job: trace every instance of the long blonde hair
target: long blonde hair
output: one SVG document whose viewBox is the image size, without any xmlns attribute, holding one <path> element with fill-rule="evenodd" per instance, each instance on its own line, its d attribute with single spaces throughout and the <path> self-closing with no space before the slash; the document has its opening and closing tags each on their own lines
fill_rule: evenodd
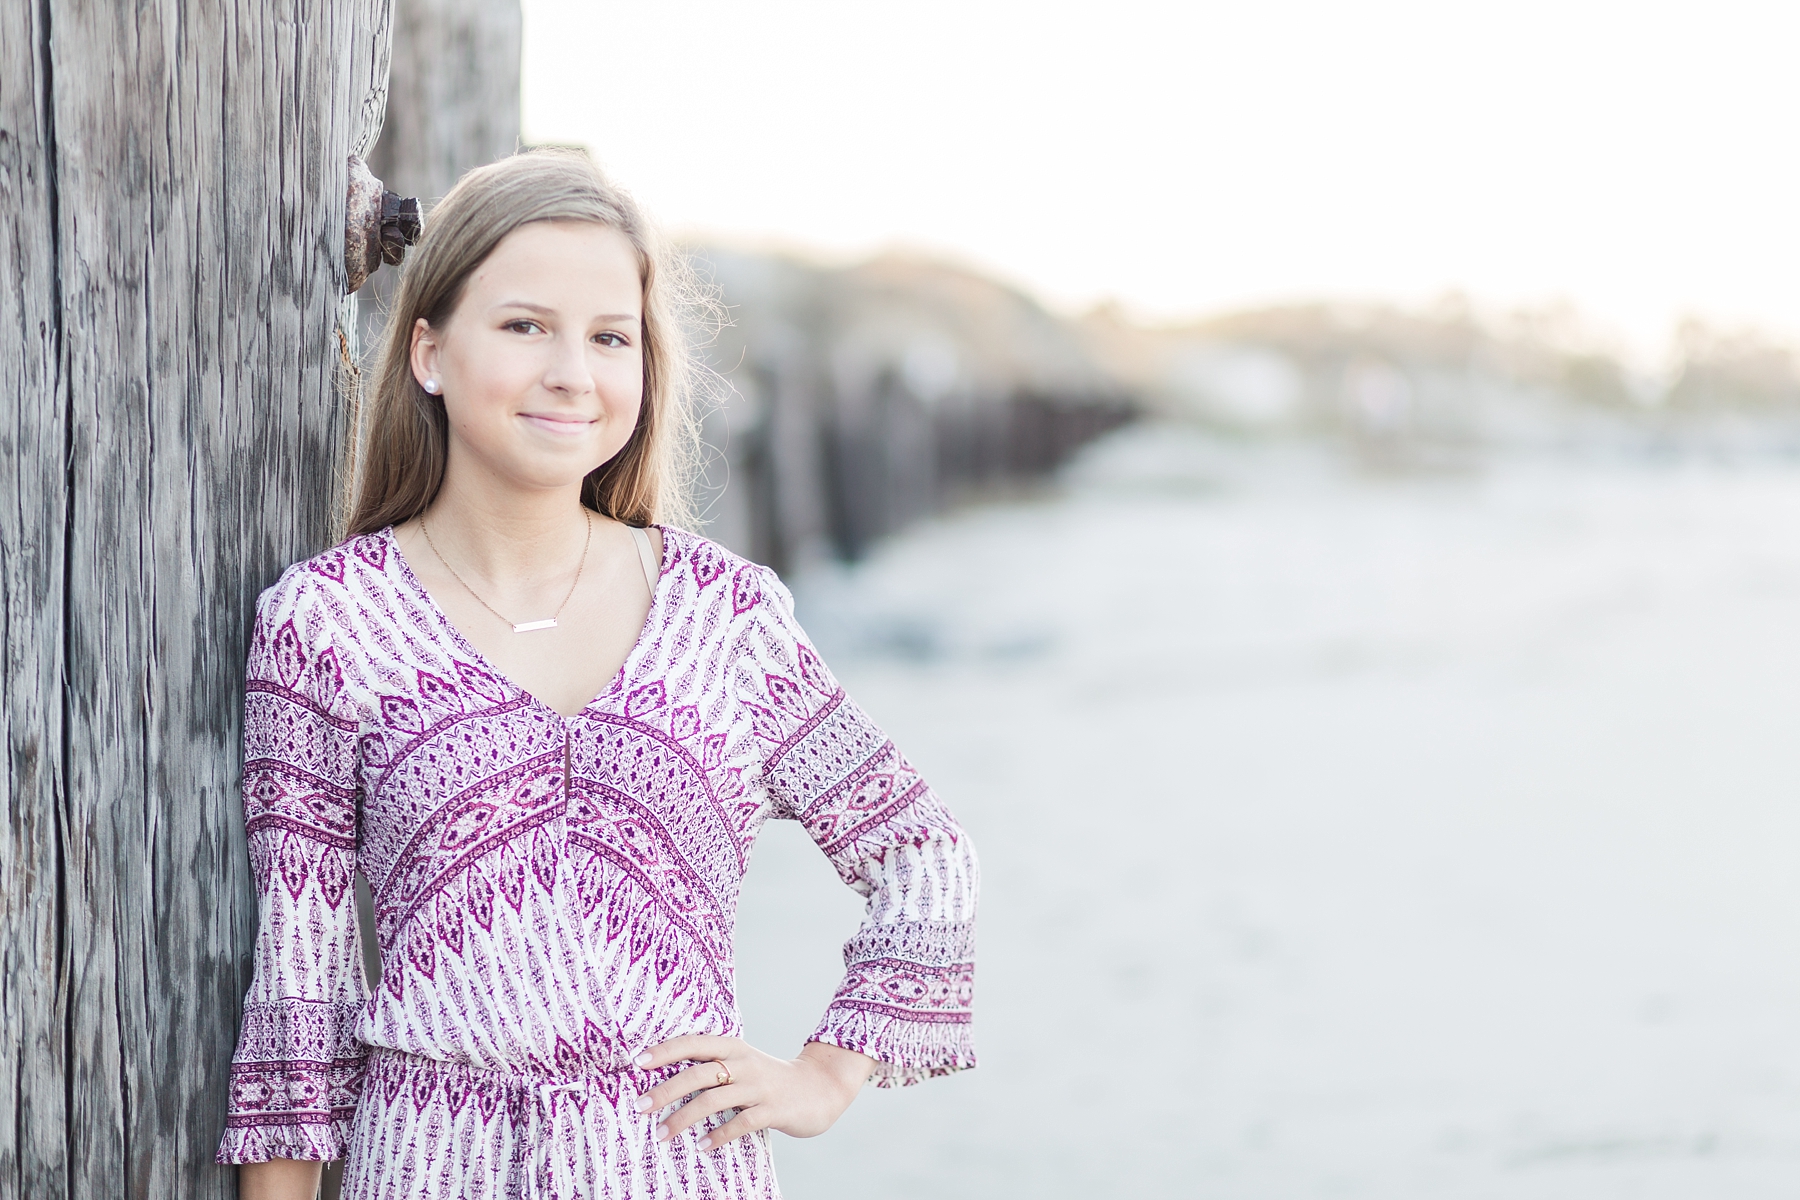
<svg viewBox="0 0 1800 1200">
<path fill-rule="evenodd" d="M 696 286 L 684 260 L 662 242 L 629 195 L 609 182 L 585 153 L 544 148 L 520 153 L 466 173 L 430 214 L 423 237 L 407 257 L 386 326 L 370 392 L 369 427 L 346 531 L 353 536 L 410 520 L 427 510 L 442 486 L 448 455 L 448 423 L 442 399 L 426 392 L 411 373 L 410 354 L 413 329 L 419 317 L 438 329 L 452 316 L 470 276 L 506 236 L 523 225 L 543 221 L 588 221 L 620 231 L 636 250 L 642 288 L 643 397 L 635 430 L 619 453 L 587 475 L 581 487 L 581 503 L 601 514 L 638 527 L 653 522 L 688 526 L 693 520 L 689 485 L 697 458 L 697 429 L 692 406 L 696 368 L 682 321 L 707 310 L 709 298 Z"/>
</svg>

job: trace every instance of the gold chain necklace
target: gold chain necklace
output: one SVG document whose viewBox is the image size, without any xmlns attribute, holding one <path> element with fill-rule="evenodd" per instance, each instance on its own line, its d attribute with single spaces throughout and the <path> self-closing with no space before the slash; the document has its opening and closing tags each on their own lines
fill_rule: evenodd
<svg viewBox="0 0 1800 1200">
<path fill-rule="evenodd" d="M 430 536 L 427 524 L 421 515 L 421 530 L 434 555 L 458 583 L 479 603 L 498 619 L 509 625 L 515 634 L 557 627 L 558 618 L 575 592 L 579 582 L 591 542 L 592 526 L 592 512 L 583 508 L 586 519 L 586 533 L 582 555 L 578 563 L 574 581 L 555 613 L 549 618 L 521 623 L 511 622 L 490 605 L 454 570 L 435 545 Z"/>
</svg>

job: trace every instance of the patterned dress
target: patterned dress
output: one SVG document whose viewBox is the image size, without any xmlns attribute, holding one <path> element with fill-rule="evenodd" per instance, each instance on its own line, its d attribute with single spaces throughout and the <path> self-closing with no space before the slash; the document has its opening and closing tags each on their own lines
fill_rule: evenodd
<svg viewBox="0 0 1800 1200">
<path fill-rule="evenodd" d="M 683 530 L 664 529 L 664 555 L 643 632 L 612 684 L 574 717 L 565 717 L 502 677 L 461 636 L 412 575 L 389 530 L 352 540 L 290 569 L 260 599 L 247 676 L 244 788 L 247 836 L 261 904 L 254 977 L 245 1000 L 220 1162 L 345 1158 L 346 1199 L 777 1197 L 766 1133 L 704 1152 L 697 1139 L 729 1111 L 663 1144 L 630 1102 L 680 1068 L 638 1069 L 630 1061 L 649 1046 L 681 1034 L 742 1035 L 733 986 L 733 928 L 741 882 L 759 826 L 771 816 L 799 820 L 847 884 L 868 898 L 865 921 L 844 948 L 847 972 L 813 1038 L 871 1056 L 878 1087 L 903 1084 L 975 1065 L 970 1026 L 977 864 L 967 836 L 911 766 L 838 686 L 793 621 L 791 598 L 775 575 Z M 371 883 L 382 970 L 378 986 L 365 983 L 352 879 L 359 868 Z"/>
</svg>

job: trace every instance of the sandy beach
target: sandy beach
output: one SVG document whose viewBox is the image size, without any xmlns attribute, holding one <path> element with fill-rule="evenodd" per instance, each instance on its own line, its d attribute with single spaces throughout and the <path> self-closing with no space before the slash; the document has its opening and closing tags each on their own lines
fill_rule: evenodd
<svg viewBox="0 0 1800 1200">
<path fill-rule="evenodd" d="M 1800 1191 L 1800 465 L 1521 457 L 1452 476 L 1371 478 L 1319 452 L 1223 446 L 1182 429 L 1148 426 L 1113 434 L 1044 496 L 963 510 L 887 542 L 865 564 L 796 578 L 801 615 L 852 695 L 883 723 L 958 813 L 979 846 L 985 873 L 977 993 L 980 1069 L 902 1092 L 869 1092 L 825 1138 L 776 1141 L 787 1196 L 1366 1198 L 1778 1198 Z M 758 846 L 740 918 L 739 977 L 750 1037 L 773 1050 L 797 1047 L 828 997 L 860 905 L 793 825 L 777 825 Z"/>
</svg>

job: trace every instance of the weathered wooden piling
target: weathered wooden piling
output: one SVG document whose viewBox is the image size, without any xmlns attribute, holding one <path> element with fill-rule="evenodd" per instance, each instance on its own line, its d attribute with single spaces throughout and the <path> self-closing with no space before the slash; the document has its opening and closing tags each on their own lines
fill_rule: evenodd
<svg viewBox="0 0 1800 1200">
<path fill-rule="evenodd" d="M 242 668 L 254 597 L 288 562 L 317 550 L 329 535 L 332 474 L 343 436 L 337 378 L 348 156 L 366 151 L 381 124 L 388 43 L 388 0 L 143 0 L 130 6 L 42 0 L 0 6 L 0 547 L 0 632 L 4 638 L 4 771 L 0 771 L 0 1023 L 0 1197 L 229 1197 L 236 1172 L 213 1165 L 255 918 L 238 796 Z"/>
</svg>

